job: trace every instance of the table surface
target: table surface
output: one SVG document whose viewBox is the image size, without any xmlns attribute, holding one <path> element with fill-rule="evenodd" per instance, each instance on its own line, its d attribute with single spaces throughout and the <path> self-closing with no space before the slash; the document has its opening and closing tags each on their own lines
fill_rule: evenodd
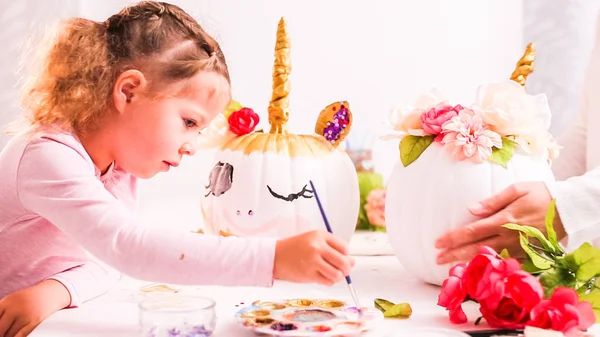
<svg viewBox="0 0 600 337">
<path fill-rule="evenodd" d="M 445 309 L 436 305 L 440 288 L 422 283 L 414 278 L 402 268 L 395 256 L 359 256 L 355 267 L 351 276 L 361 305 L 373 305 L 374 298 L 382 298 L 395 302 L 409 302 L 413 309 L 413 315 L 408 319 L 386 319 L 372 330 L 361 335 L 365 337 L 382 337 L 407 336 L 407 329 L 433 326 L 469 330 L 487 328 L 484 322 L 477 327 L 473 323 L 478 316 L 478 309 L 475 303 L 466 303 L 465 310 L 470 322 L 463 325 L 454 325 L 450 323 Z M 35 337 L 61 337 L 78 336 L 112 337 L 141 336 L 138 324 L 138 302 L 146 296 L 139 288 L 148 283 L 124 277 L 112 291 L 75 309 L 67 309 L 56 313 L 40 325 L 30 336 Z M 225 287 L 213 286 L 191 287 L 178 287 L 182 293 L 194 293 L 208 296 L 216 300 L 217 324 L 213 337 L 231 337 L 258 336 L 251 331 L 238 325 L 234 319 L 234 315 L 242 302 L 247 304 L 259 299 L 311 298 L 335 298 L 352 303 L 346 283 L 341 282 L 330 288 L 311 284 L 296 284 L 285 282 L 276 282 L 272 288 L 252 287 Z M 600 326 L 596 325 L 591 331 L 596 336 L 600 336 Z"/>
</svg>

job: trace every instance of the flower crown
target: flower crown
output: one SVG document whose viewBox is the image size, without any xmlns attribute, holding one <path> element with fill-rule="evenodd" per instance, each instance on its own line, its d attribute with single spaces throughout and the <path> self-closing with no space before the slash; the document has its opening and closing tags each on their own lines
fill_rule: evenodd
<svg viewBox="0 0 600 337">
<path fill-rule="evenodd" d="M 400 153 L 402 163 L 406 167 L 416 160 L 432 143 L 439 142 L 458 161 L 468 160 L 477 163 L 489 161 L 506 167 L 516 150 L 528 155 L 541 157 L 550 163 L 557 157 L 560 148 L 548 131 L 550 124 L 551 115 L 546 96 L 542 94 L 533 96 L 526 93 L 524 87 L 511 80 L 483 85 L 478 88 L 475 103 L 467 107 L 459 104 L 451 105 L 437 90 L 433 89 L 419 97 L 413 106 L 393 108 L 389 117 L 389 124 L 396 134 L 383 136 L 382 139 L 401 138 Z"/>
<path fill-rule="evenodd" d="M 260 117 L 251 108 L 245 107 L 233 99 L 227 109 L 216 117 L 205 130 L 199 135 L 198 144 L 199 148 L 210 148 L 222 145 L 234 138 L 248 134 L 254 131 L 260 121 Z"/>
</svg>

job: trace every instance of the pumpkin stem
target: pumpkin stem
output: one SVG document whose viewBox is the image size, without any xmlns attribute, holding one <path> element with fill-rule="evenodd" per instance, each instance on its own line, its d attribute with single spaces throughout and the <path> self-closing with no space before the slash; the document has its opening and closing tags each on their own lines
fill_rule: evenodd
<svg viewBox="0 0 600 337">
<path fill-rule="evenodd" d="M 524 53 L 517 63 L 516 67 L 511 76 L 510 79 L 524 86 L 528 75 L 534 71 L 534 67 L 535 53 L 536 49 L 534 43 L 529 43 L 526 48 Z"/>
<path fill-rule="evenodd" d="M 273 88 L 272 97 L 268 108 L 269 120 L 271 127 L 270 133 L 283 134 L 287 134 L 287 129 L 286 124 L 289 118 L 289 98 L 290 88 L 289 75 L 291 71 L 290 46 L 290 41 L 285 20 L 282 16 L 278 24 L 275 49 L 275 56 L 273 72 Z"/>
</svg>

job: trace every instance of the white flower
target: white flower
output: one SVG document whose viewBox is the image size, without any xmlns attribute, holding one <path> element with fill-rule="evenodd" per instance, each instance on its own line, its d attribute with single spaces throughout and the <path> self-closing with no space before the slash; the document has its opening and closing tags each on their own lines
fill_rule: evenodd
<svg viewBox="0 0 600 337">
<path fill-rule="evenodd" d="M 484 122 L 489 125 L 490 129 L 498 133 L 502 136 L 524 136 L 541 129 L 547 131 L 550 125 L 551 114 L 545 94 L 533 95 L 529 95 L 522 86 L 511 80 L 507 81 L 483 85 L 478 88 L 476 101 L 473 108 L 477 113 L 481 115 Z"/>
<path fill-rule="evenodd" d="M 558 156 L 561 148 L 550 133 L 544 130 L 538 130 L 529 134 L 517 137 L 514 140 L 525 153 L 529 155 L 541 158 L 551 164 Z"/>
<path fill-rule="evenodd" d="M 198 149 L 208 149 L 220 146 L 224 144 L 230 140 L 236 137 L 236 134 L 230 131 L 229 126 L 228 119 L 222 114 L 218 114 L 209 125 L 198 137 L 197 141 L 197 145 Z"/>
<path fill-rule="evenodd" d="M 395 132 L 382 136 L 381 139 L 386 140 L 397 138 L 401 138 L 406 135 L 423 136 L 426 134 L 422 126 L 421 119 L 421 115 L 428 110 L 442 102 L 446 101 L 438 90 L 434 89 L 430 89 L 430 90 L 420 95 L 412 106 L 397 106 L 391 109 L 388 115 L 388 126 Z"/>
</svg>

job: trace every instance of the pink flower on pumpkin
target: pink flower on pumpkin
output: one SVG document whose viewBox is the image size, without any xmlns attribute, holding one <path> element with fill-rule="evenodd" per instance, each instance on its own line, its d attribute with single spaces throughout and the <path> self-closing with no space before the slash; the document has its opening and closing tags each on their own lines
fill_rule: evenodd
<svg viewBox="0 0 600 337">
<path fill-rule="evenodd" d="M 364 207 L 369 221 L 372 225 L 385 227 L 385 204 L 386 190 L 382 188 L 377 189 L 373 189 L 368 195 Z"/>
<path fill-rule="evenodd" d="M 440 142 L 443 137 L 441 134 L 442 130 L 442 125 L 449 120 L 454 117 L 458 116 L 458 112 L 465 109 L 460 105 L 453 106 L 444 101 L 431 108 L 425 112 L 421 116 L 421 122 L 423 130 L 428 134 L 433 135 L 438 135 L 435 140 Z"/>
<path fill-rule="evenodd" d="M 444 135 L 442 143 L 447 145 L 449 150 L 456 160 L 460 161 L 468 159 L 475 163 L 481 163 L 487 160 L 491 154 L 493 147 L 502 148 L 502 140 L 499 134 L 488 129 L 482 120 L 480 116 L 476 115 L 473 110 L 465 108 L 458 113 L 458 116 L 453 117 L 442 126 L 442 131 Z"/>
</svg>

